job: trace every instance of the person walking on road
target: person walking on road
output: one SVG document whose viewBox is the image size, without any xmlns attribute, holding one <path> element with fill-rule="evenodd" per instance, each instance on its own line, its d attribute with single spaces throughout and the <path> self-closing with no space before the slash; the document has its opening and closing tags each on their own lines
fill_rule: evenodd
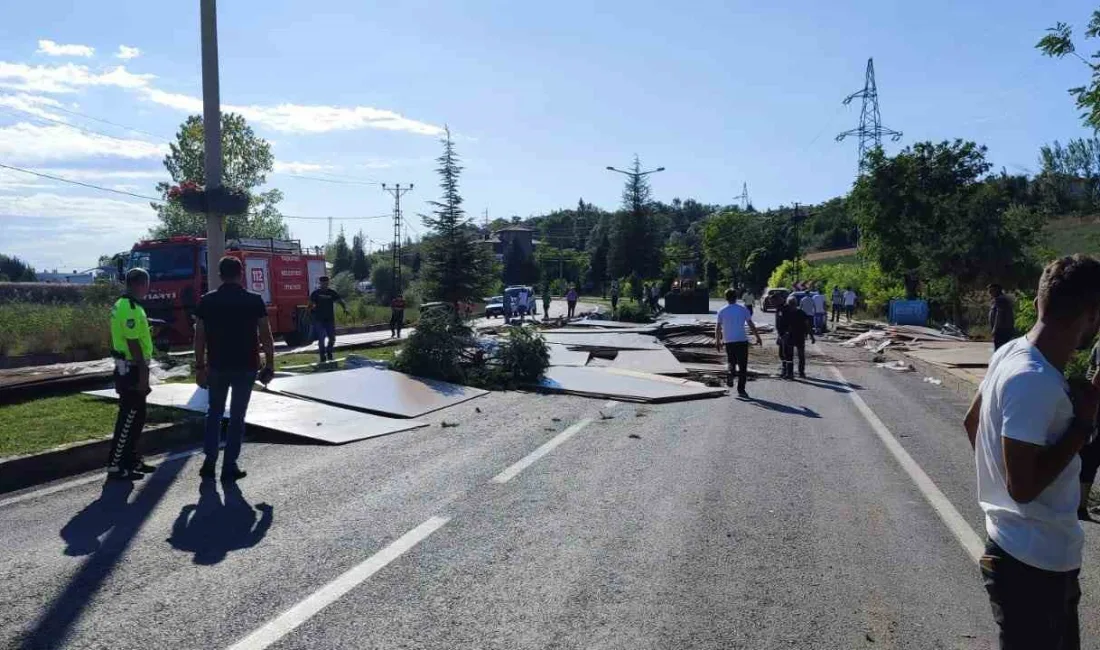
<svg viewBox="0 0 1100 650">
<path fill-rule="evenodd" d="M 566 295 L 567 307 L 567 318 L 570 319 L 574 318 L 578 296 L 574 286 L 570 286 Z"/>
<path fill-rule="evenodd" d="M 815 290 L 812 294 L 814 305 L 814 328 L 817 334 L 821 335 L 825 333 L 826 329 L 827 312 L 826 307 L 826 299 L 823 293 L 819 290 Z"/>
<path fill-rule="evenodd" d="M 812 294 L 811 292 L 807 291 L 800 297 L 799 307 L 806 315 L 810 319 L 811 323 L 814 322 L 815 310 L 816 310 Z"/>
<path fill-rule="evenodd" d="M 832 309 L 831 322 L 838 323 L 843 306 L 843 294 L 839 286 L 834 286 L 831 296 L 831 303 Z"/>
<path fill-rule="evenodd" d="M 333 360 L 336 331 L 334 304 L 339 304 L 346 314 L 348 310 L 346 304 L 338 292 L 330 287 L 330 281 L 328 276 L 323 276 L 319 279 L 320 287 L 311 293 L 310 298 L 314 334 L 317 338 L 320 363 Z M 327 336 L 327 347 L 325 342 Z"/>
<path fill-rule="evenodd" d="M 994 351 L 997 350 L 1015 337 L 1014 307 L 1011 300 L 1003 291 L 1000 284 L 989 284 L 988 289 L 991 300 L 989 315 L 989 324 L 993 339 Z"/>
<path fill-rule="evenodd" d="M 654 314 L 659 314 L 661 310 L 660 303 L 660 284 L 655 282 L 650 288 L 650 307 Z"/>
<path fill-rule="evenodd" d="M 788 297 L 786 303 L 778 310 L 776 324 L 781 362 L 781 378 L 794 380 L 794 355 L 797 350 L 799 376 L 805 379 L 805 341 L 807 336 L 816 344 L 811 319 L 800 309 L 794 297 Z"/>
<path fill-rule="evenodd" d="M 406 303 L 402 294 L 398 294 L 392 299 L 390 304 L 391 308 L 391 315 L 389 325 L 392 338 L 400 338 L 404 322 L 404 312 L 406 307 Z"/>
<path fill-rule="evenodd" d="M 612 282 L 610 293 L 610 299 L 612 307 L 612 313 L 614 317 L 617 313 L 618 305 L 620 297 L 620 289 L 618 281 L 616 280 Z"/>
<path fill-rule="evenodd" d="M 746 390 L 749 342 L 745 329 L 747 325 L 755 338 L 757 345 L 762 345 L 762 340 L 746 307 L 738 303 L 738 294 L 733 288 L 725 290 L 725 298 L 728 303 L 717 312 L 716 345 L 719 351 L 725 350 L 728 364 L 727 386 L 733 387 L 734 374 L 737 374 L 737 393 L 742 398 L 749 398 Z"/>
<path fill-rule="evenodd" d="M 222 480 L 237 480 L 246 476 L 246 472 L 239 467 L 239 460 L 245 427 L 244 421 L 256 377 L 265 385 L 272 379 L 274 372 L 274 344 L 264 301 L 259 295 L 246 291 L 241 282 L 243 273 L 241 260 L 228 256 L 221 259 L 217 267 L 222 285 L 201 297 L 195 313 L 197 320 L 194 344 L 196 379 L 197 385 L 208 389 L 208 404 L 205 426 L 204 451 L 205 459 L 200 470 L 200 477 L 213 478 L 215 474 L 221 427 L 227 399 L 231 391 L 229 424 L 226 433 L 226 443 L 221 475 Z M 265 363 L 261 369 L 259 365 L 259 352 L 262 347 Z"/>
<path fill-rule="evenodd" d="M 148 291 L 149 275 L 143 268 L 133 268 L 125 275 L 126 293 L 113 304 L 110 316 L 110 326 L 115 388 L 119 396 L 119 409 L 108 454 L 107 473 L 108 479 L 130 481 L 139 480 L 156 469 L 141 460 L 138 445 L 146 418 L 146 399 L 150 391 L 149 378 L 149 364 L 153 354 L 153 343 L 147 316 L 141 303 Z"/>
<path fill-rule="evenodd" d="M 542 298 L 544 308 L 543 315 L 543 320 L 547 320 L 549 316 L 551 300 L 551 291 L 549 282 L 544 284 Z"/>
<path fill-rule="evenodd" d="M 1079 451 L 1093 438 L 1100 392 L 1088 382 L 1066 382 L 1063 372 L 1077 350 L 1088 345 L 1100 329 L 1100 262 L 1090 257 L 1077 255 L 1052 261 L 1042 272 L 1036 297 L 1037 321 L 1026 336 L 1012 340 L 997 351 L 964 419 L 964 426 L 975 452 L 978 498 L 984 514 L 988 541 L 979 565 L 999 630 L 1000 648 L 1079 649 L 1078 605 L 1081 595 L 1078 577 L 1081 565 L 1084 536 L 1077 514 L 1081 499 Z"/>
<path fill-rule="evenodd" d="M 853 317 L 855 307 L 857 299 L 857 294 L 853 291 L 851 287 L 847 287 L 843 295 L 843 301 L 847 322 L 850 323 Z"/>
</svg>

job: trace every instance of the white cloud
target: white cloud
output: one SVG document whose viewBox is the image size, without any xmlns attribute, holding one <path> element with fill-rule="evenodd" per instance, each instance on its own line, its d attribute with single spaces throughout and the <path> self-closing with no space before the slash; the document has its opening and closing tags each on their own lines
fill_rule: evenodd
<svg viewBox="0 0 1100 650">
<path fill-rule="evenodd" d="M 0 87 L 8 88 L 27 92 L 46 93 L 74 93 L 85 87 L 108 86 L 129 89 L 145 88 L 155 76 L 150 74 L 137 74 L 127 71 L 124 66 L 119 66 L 103 73 L 94 72 L 86 66 L 69 63 L 58 66 L 32 66 L 20 63 L 12 63 L 0 61 Z"/>
<path fill-rule="evenodd" d="M 276 161 L 274 165 L 274 172 L 279 173 L 298 174 L 302 173 L 332 171 L 334 166 L 327 164 L 292 161 Z"/>
<path fill-rule="evenodd" d="M 116 170 L 82 169 L 51 168 L 49 169 L 37 169 L 36 171 L 73 180 L 89 181 L 107 179 L 138 180 L 168 180 L 168 173 L 163 170 L 158 171 L 150 170 Z"/>
<path fill-rule="evenodd" d="M 38 41 L 38 48 L 36 53 L 51 56 L 65 56 L 92 57 L 94 54 L 94 48 L 86 45 L 72 44 L 59 44 L 51 40 L 42 39 Z"/>
<path fill-rule="evenodd" d="M 223 111 L 239 113 L 251 122 L 277 131 L 295 133 L 316 133 L 357 130 L 367 128 L 401 131 L 427 135 L 438 135 L 444 131 L 441 127 L 405 117 L 393 111 L 363 106 L 344 107 L 313 105 L 281 104 L 276 106 L 238 105 L 223 105 Z M 196 97 L 149 88 L 145 92 L 145 96 L 155 103 L 189 112 L 202 112 L 202 100 Z"/>
<path fill-rule="evenodd" d="M 140 140 L 116 138 L 85 132 L 62 126 L 38 126 L 22 122 L 0 128 L 0 160 L 32 163 L 68 160 L 84 158 L 115 157 L 130 159 L 159 158 L 166 152 L 167 146 Z"/>
<path fill-rule="evenodd" d="M 65 121 L 61 116 L 42 108 L 42 106 L 60 107 L 64 106 L 58 101 L 45 96 L 21 93 L 10 95 L 0 94 L 0 106 L 5 106 L 32 115 L 52 120 Z"/>
<path fill-rule="evenodd" d="M 128 60 L 136 58 L 142 54 L 140 48 L 123 45 L 119 45 L 118 51 L 115 55 L 118 59 Z"/>
</svg>

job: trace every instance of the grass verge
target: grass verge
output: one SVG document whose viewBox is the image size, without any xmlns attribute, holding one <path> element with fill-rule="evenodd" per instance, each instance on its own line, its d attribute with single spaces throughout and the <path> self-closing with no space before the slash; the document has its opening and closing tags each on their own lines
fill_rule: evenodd
<svg viewBox="0 0 1100 650">
<path fill-rule="evenodd" d="M 113 430 L 118 409 L 116 402 L 79 394 L 34 399 L 5 405 L 0 410 L 0 457 L 6 457 L 34 453 L 77 442 L 99 439 L 110 436 Z M 147 425 L 176 422 L 194 415 L 181 410 L 152 406 L 148 407 Z"/>
</svg>

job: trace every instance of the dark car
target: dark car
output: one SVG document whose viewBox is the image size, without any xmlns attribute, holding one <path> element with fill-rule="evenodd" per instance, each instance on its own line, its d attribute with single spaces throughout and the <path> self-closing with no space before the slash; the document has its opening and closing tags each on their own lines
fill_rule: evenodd
<svg viewBox="0 0 1100 650">
<path fill-rule="evenodd" d="M 790 293 L 790 289 L 778 287 L 767 289 L 761 303 L 763 312 L 773 312 L 783 305 Z"/>
</svg>

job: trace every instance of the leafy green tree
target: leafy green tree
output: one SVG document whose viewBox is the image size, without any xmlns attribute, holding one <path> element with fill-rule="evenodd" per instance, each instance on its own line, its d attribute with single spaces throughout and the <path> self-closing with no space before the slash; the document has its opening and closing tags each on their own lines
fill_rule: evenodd
<svg viewBox="0 0 1100 650">
<path fill-rule="evenodd" d="M 757 246 L 757 236 L 756 217 L 736 209 L 717 214 L 708 219 L 703 230 L 703 249 L 707 258 L 717 264 L 721 270 L 727 273 L 731 285 L 739 286 L 743 285 L 746 263 Z"/>
<path fill-rule="evenodd" d="M 247 215 L 231 216 L 226 219 L 225 230 L 227 238 L 245 237 L 286 238 L 289 233 L 277 206 L 284 196 L 277 188 L 261 192 L 257 189 L 266 183 L 266 175 L 273 170 L 274 160 L 269 143 L 255 134 L 242 116 L 225 112 L 222 116 L 223 182 L 226 187 L 247 191 L 252 197 Z M 150 236 L 158 238 L 180 235 L 204 236 L 206 232 L 206 218 L 205 214 L 189 213 L 167 199 L 170 186 L 189 181 L 205 186 L 203 121 L 201 116 L 191 115 L 181 126 L 163 161 L 172 182 L 159 182 L 157 188 L 165 202 L 151 204 L 160 223 L 150 230 Z"/>
<path fill-rule="evenodd" d="M 432 232 L 423 242 L 424 256 L 422 267 L 422 279 L 429 297 L 453 304 L 468 299 L 479 300 L 493 284 L 493 261 L 491 251 L 482 241 L 478 232 L 466 219 L 458 184 L 462 168 L 448 128 L 442 140 L 443 152 L 437 160 L 442 194 L 441 200 L 428 202 L 433 208 L 432 214 L 423 217 L 424 223 Z"/>
<path fill-rule="evenodd" d="M 1064 147 L 1059 141 L 1040 147 L 1041 172 L 1035 180 L 1044 209 L 1052 214 L 1060 215 L 1068 212 L 1091 213 L 1100 199 L 1100 139 L 1094 138 L 1070 140 Z"/>
<path fill-rule="evenodd" d="M 1012 207 L 1007 194 L 995 178 L 984 178 L 991 167 L 985 157 L 986 149 L 971 142 L 958 141 L 937 143 L 920 142 L 889 158 L 879 149 L 868 153 L 867 173 L 859 178 L 849 200 L 862 234 L 862 251 L 889 276 L 903 280 L 908 297 L 916 296 L 919 286 L 934 287 L 948 308 L 958 314 L 962 294 L 990 281 L 1010 286 L 1036 271 L 1032 253 L 1041 235 L 1043 223 L 1036 211 L 1020 206 Z"/>
<path fill-rule="evenodd" d="M 533 285 L 539 279 L 539 267 L 533 256 L 526 254 L 517 240 L 512 240 L 511 244 L 505 252 L 503 272 L 504 281 L 506 285 Z"/>
<path fill-rule="evenodd" d="M 352 266 L 353 258 L 351 249 L 348 243 L 342 226 L 329 252 L 329 260 L 332 265 L 332 276 L 346 271 L 352 271 Z"/>
<path fill-rule="evenodd" d="M 1088 68 L 1091 77 L 1087 85 L 1072 88 L 1068 91 L 1075 99 L 1077 107 L 1082 111 L 1082 121 L 1096 132 L 1100 131 L 1100 64 L 1093 62 L 1100 58 L 1100 51 L 1087 58 L 1078 53 L 1073 39 L 1071 26 L 1059 21 L 1055 26 L 1047 30 L 1048 34 L 1039 41 L 1036 46 L 1044 55 L 1055 58 L 1062 58 L 1068 55 L 1073 55 Z M 1100 38 L 1100 10 L 1095 10 L 1092 15 L 1084 33 L 1085 39 Z"/>
<path fill-rule="evenodd" d="M 358 280 L 362 280 L 368 278 L 370 274 L 370 263 L 365 251 L 365 237 L 360 230 L 353 238 L 351 254 L 352 256 L 350 268 L 354 276 Z"/>
<path fill-rule="evenodd" d="M 609 237 L 608 266 L 612 277 L 620 277 L 637 275 L 644 278 L 656 276 L 660 271 L 662 237 L 650 210 L 651 192 L 647 179 L 641 172 L 640 160 L 635 156 L 630 174 L 627 178 L 622 197 L 624 207 L 615 215 Z"/>
<path fill-rule="evenodd" d="M 589 262 L 588 278 L 591 284 L 603 293 L 606 288 L 607 281 L 610 277 L 608 262 L 608 255 L 610 247 L 611 215 L 603 213 L 596 221 L 590 233 L 586 243 Z"/>
<path fill-rule="evenodd" d="M 34 269 L 24 261 L 17 257 L 0 254 L 0 273 L 7 277 L 8 281 L 17 282 L 31 282 L 36 281 L 37 277 Z"/>
<path fill-rule="evenodd" d="M 413 275 L 410 267 L 401 267 L 401 285 L 399 290 L 395 288 L 392 264 L 374 264 L 371 273 L 371 282 L 374 289 L 376 302 L 386 306 L 399 292 L 406 293 L 409 287 Z"/>
</svg>

